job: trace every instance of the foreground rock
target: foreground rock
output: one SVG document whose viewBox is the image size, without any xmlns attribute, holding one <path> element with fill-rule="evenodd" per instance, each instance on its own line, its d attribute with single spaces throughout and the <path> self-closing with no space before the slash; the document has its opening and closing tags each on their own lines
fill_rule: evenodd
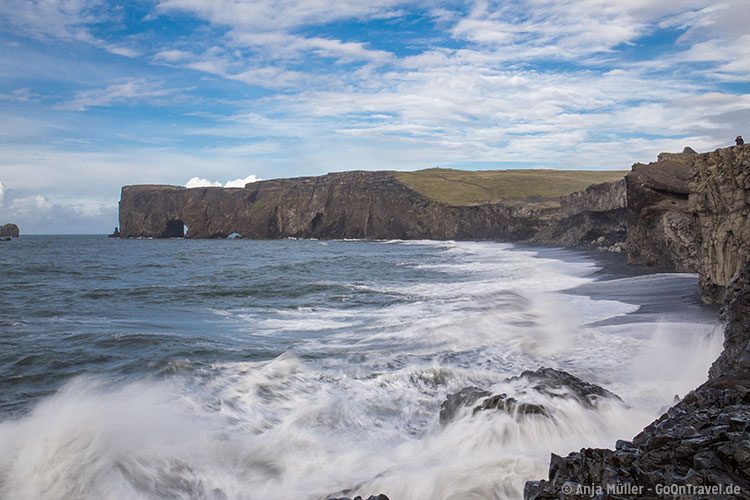
<svg viewBox="0 0 750 500">
<path fill-rule="evenodd" d="M 0 226 L 0 238 L 18 238 L 20 234 L 20 228 L 15 224 L 10 223 Z"/>
<path fill-rule="evenodd" d="M 332 497 L 327 500 L 389 500 L 389 497 L 383 494 L 376 495 L 372 495 L 366 498 L 366 499 L 361 496 L 357 496 L 353 498 L 347 497 Z"/>
<path fill-rule="evenodd" d="M 724 351 L 710 369 L 709 380 L 687 396 L 634 438 L 632 442 L 618 441 L 614 449 L 582 449 L 563 458 L 552 454 L 548 480 L 527 482 L 524 493 L 525 499 L 589 498 L 601 492 L 600 498 L 620 498 L 668 496 L 663 487 L 675 488 L 677 498 L 747 498 L 750 492 L 750 266 L 748 264 L 727 288 L 722 314 L 725 327 Z"/>
<path fill-rule="evenodd" d="M 566 372 L 549 368 L 541 368 L 535 371 L 525 371 L 519 376 L 506 379 L 506 383 L 518 384 L 525 389 L 521 390 L 521 396 L 528 391 L 532 391 L 554 398 L 569 398 L 588 408 L 596 408 L 603 399 L 611 399 L 622 401 L 617 395 L 599 386 L 588 383 Z M 505 394 L 493 395 L 489 392 L 475 387 L 467 387 L 456 393 L 449 394 L 441 406 L 440 415 L 440 422 L 444 425 L 452 421 L 462 408 L 473 406 L 472 414 L 487 410 L 495 410 L 505 412 L 519 419 L 529 415 L 551 416 L 550 411 L 542 405 L 529 401 L 520 401 Z"/>
<path fill-rule="evenodd" d="M 700 282 L 703 301 L 710 303 L 720 303 L 724 288 L 745 262 L 750 259 L 750 145 L 735 146 L 696 156 L 692 169 L 690 205 L 697 215 L 699 238 L 701 244 L 700 273 Z"/>
<path fill-rule="evenodd" d="M 583 192 L 553 200 L 486 204 L 470 206 L 453 206 L 435 201 L 409 188 L 388 172 L 359 172 L 353 171 L 322 176 L 254 182 L 243 188 L 186 188 L 171 186 L 127 186 L 122 189 L 120 205 L 120 232 L 122 237 L 153 237 L 224 238 L 233 233 L 245 238 L 337 238 L 471 240 L 499 239 L 563 245 L 582 245 L 603 236 L 610 244 L 624 239 L 625 190 L 623 182 L 596 185 Z"/>
</svg>

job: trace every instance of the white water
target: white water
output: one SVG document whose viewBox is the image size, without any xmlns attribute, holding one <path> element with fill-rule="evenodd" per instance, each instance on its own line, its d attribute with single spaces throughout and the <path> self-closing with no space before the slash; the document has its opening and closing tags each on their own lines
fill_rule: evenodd
<svg viewBox="0 0 750 500">
<path fill-rule="evenodd" d="M 78 378 L 19 421 L 0 423 L 0 497 L 17 499 L 60 498 L 111 499 L 136 498 L 319 499 L 352 487 L 349 496 L 385 493 L 392 499 L 457 499 L 520 498 L 525 480 L 546 478 L 550 452 L 565 454 L 585 446 L 611 447 L 617 438 L 631 438 L 660 413 L 660 409 L 702 382 L 721 347 L 721 336 L 704 323 L 639 323 L 594 327 L 589 324 L 635 311 L 635 305 L 562 294 L 558 291 L 590 281 L 593 264 L 553 261 L 501 244 L 412 242 L 418 245 L 435 245 L 456 256 L 455 261 L 438 267 L 463 278 L 454 282 L 402 284 L 395 292 L 420 299 L 377 309 L 340 309 L 329 307 L 284 311 L 266 317 L 232 311 L 233 320 L 251 322 L 260 334 L 333 329 L 323 336 L 299 338 L 292 352 L 266 362 L 223 363 L 203 372 L 162 381 L 144 380 L 117 387 L 100 377 Z M 528 388 L 504 379 L 541 366 L 563 369 L 619 394 L 627 405 L 609 401 L 593 411 L 566 399 L 526 394 L 553 411 L 554 419 L 537 416 L 517 421 L 504 413 L 487 411 L 471 417 L 469 410 L 445 428 L 438 424 L 439 407 L 446 394 L 473 385 L 513 395 Z"/>
</svg>

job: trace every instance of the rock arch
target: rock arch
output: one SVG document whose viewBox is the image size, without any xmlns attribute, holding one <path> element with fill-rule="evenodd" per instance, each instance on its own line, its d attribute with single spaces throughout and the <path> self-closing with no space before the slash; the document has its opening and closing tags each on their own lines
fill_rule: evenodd
<svg viewBox="0 0 750 500">
<path fill-rule="evenodd" d="M 188 232 L 188 226 L 180 219 L 170 219 L 167 223 L 162 235 L 163 238 L 182 238 L 186 236 Z"/>
</svg>

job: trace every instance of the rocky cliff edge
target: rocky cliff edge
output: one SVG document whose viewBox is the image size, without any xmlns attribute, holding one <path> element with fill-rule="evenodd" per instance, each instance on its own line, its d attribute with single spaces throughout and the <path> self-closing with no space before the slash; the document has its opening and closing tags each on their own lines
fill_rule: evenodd
<svg viewBox="0 0 750 500">
<path fill-rule="evenodd" d="M 708 381 L 693 391 L 630 441 L 617 441 L 614 450 L 586 448 L 563 457 L 552 454 L 548 480 L 527 482 L 523 497 L 528 500 L 592 498 L 591 492 L 601 492 L 599 498 L 667 497 L 676 498 L 747 498 L 750 494 L 750 265 L 746 265 L 727 287 L 721 314 L 725 330 L 724 351 L 711 367 Z M 664 487 L 674 488 L 664 493 Z"/>
<path fill-rule="evenodd" d="M 469 240 L 500 239 L 515 241 L 533 240 L 538 243 L 572 245 L 587 243 L 604 235 L 606 241 L 624 240 L 624 182 L 601 184 L 558 200 L 557 205 L 518 202 L 462 206 L 452 206 L 432 200 L 402 184 L 389 172 L 356 172 L 331 173 L 324 176 L 254 182 L 242 188 L 195 188 L 149 185 L 123 187 L 120 205 L 120 237 L 154 237 L 223 238 L 233 234 L 260 239 L 293 237 L 304 238 L 337 238 Z"/>
</svg>

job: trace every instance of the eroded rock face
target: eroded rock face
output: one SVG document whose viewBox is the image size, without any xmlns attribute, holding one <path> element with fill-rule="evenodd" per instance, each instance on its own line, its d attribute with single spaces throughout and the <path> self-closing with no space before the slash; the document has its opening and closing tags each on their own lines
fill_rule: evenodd
<svg viewBox="0 0 750 500">
<path fill-rule="evenodd" d="M 560 197 L 560 208 L 551 212 L 549 219 L 529 241 L 533 243 L 572 246 L 588 245 L 600 247 L 609 246 L 625 240 L 627 232 L 626 215 L 627 198 L 625 180 L 616 182 L 596 184 L 583 191 Z"/>
<path fill-rule="evenodd" d="M 700 235 L 694 210 L 689 203 L 691 171 L 692 164 L 697 155 L 692 149 L 687 148 L 681 153 L 675 154 L 663 153 L 659 155 L 658 160 L 647 165 L 636 163 L 626 177 L 627 193 L 627 232 L 626 249 L 629 262 L 633 264 L 659 267 L 680 272 L 696 272 L 700 265 Z"/>
<path fill-rule="evenodd" d="M 18 238 L 20 234 L 20 229 L 16 224 L 11 223 L 0 226 L 0 237 L 11 238 Z"/>
<path fill-rule="evenodd" d="M 629 491 L 642 491 L 640 496 L 655 497 L 657 485 L 680 485 L 721 486 L 725 494 L 730 487 L 734 493 L 726 495 L 699 495 L 694 498 L 745 498 L 750 490 L 750 375 L 750 264 L 728 286 L 722 311 L 725 327 L 724 351 L 711 368 L 708 381 L 692 392 L 634 438 L 632 442 L 618 441 L 614 449 L 583 449 L 563 457 L 552 454 L 548 480 L 527 482 L 524 492 L 525 499 L 583 498 L 591 495 L 571 495 L 570 492 L 583 491 L 579 486 L 594 487 L 607 493 L 629 485 Z"/>
<path fill-rule="evenodd" d="M 623 232 L 624 185 L 620 183 L 603 184 L 583 193 L 563 198 L 559 209 L 524 203 L 492 204 L 472 206 L 451 206 L 436 202 L 408 188 L 387 172 L 345 172 L 313 177 L 255 182 L 243 188 L 186 188 L 171 186 L 127 186 L 123 188 L 120 204 L 120 232 L 122 237 L 155 237 L 222 238 L 234 233 L 246 238 L 260 239 L 294 237 L 309 238 L 434 239 L 485 239 L 528 240 L 538 236 L 535 242 L 554 244 L 578 245 L 600 235 Z"/>
<path fill-rule="evenodd" d="M 724 288 L 746 261 L 750 260 L 750 178 L 750 145 L 742 145 L 718 150 L 697 156 L 692 169 L 690 204 L 692 209 L 697 213 L 698 227 L 701 238 L 700 281 L 703 301 L 711 303 L 720 303 Z"/>
</svg>

